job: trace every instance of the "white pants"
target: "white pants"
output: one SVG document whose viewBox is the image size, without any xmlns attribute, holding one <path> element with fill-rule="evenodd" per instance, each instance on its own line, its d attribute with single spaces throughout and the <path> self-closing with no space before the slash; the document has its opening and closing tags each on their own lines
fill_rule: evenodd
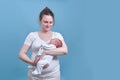
<svg viewBox="0 0 120 80">
<path fill-rule="evenodd" d="M 28 80 L 60 80 L 60 70 L 58 69 L 54 70 L 51 72 L 46 73 L 38 75 L 32 75 L 32 72 L 35 70 L 31 68 L 30 70 L 29 68 L 28 75 Z"/>
</svg>

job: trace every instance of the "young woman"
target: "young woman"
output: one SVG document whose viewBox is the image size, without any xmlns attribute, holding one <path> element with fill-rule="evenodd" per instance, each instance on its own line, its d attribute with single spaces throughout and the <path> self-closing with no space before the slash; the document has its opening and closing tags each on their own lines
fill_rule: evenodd
<svg viewBox="0 0 120 80">
<path fill-rule="evenodd" d="M 27 36 L 21 49 L 19 54 L 19 58 L 25 62 L 29 64 L 28 76 L 28 80 L 60 80 L 60 66 L 59 61 L 57 57 L 58 56 L 67 54 L 68 51 L 67 48 L 66 44 L 63 37 L 60 33 L 56 32 L 53 32 L 52 30 L 54 22 L 54 15 L 52 11 L 47 7 L 43 9 L 40 13 L 39 18 L 39 22 L 41 26 L 41 29 L 37 31 L 33 32 L 30 32 Z M 49 43 L 51 39 L 55 39 L 53 38 L 57 38 L 61 40 L 63 45 L 62 46 L 62 47 L 50 50 L 48 50 L 44 51 L 42 55 L 41 54 L 41 58 L 45 56 L 43 55 L 51 55 L 55 58 L 53 58 L 51 63 L 50 65 L 45 67 L 42 72 L 41 74 L 37 75 L 32 75 L 33 70 L 34 71 L 36 63 L 35 64 L 36 56 L 37 54 L 41 45 L 45 43 Z M 30 48 L 32 49 L 32 54 L 30 59 L 27 55 L 27 54 Z"/>
</svg>

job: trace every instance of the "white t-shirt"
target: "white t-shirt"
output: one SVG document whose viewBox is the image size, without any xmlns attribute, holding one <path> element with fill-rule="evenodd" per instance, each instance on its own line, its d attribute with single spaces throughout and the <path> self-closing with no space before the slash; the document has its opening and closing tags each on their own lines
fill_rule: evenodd
<svg viewBox="0 0 120 80">
<path fill-rule="evenodd" d="M 32 32 L 28 34 L 25 40 L 24 44 L 29 45 L 31 47 L 32 51 L 31 59 L 34 60 L 36 55 L 37 55 L 37 54 L 39 50 L 41 45 L 47 43 L 51 42 L 49 41 L 51 40 L 47 41 L 43 41 L 39 36 L 38 32 Z M 55 66 L 59 66 L 59 61 L 55 55 L 51 63 L 48 68 L 44 69 L 43 72 L 47 72 L 51 71 L 55 68 L 57 67 Z M 52 32 L 52 39 L 55 38 L 59 38 L 57 39 L 63 40 L 64 39 L 62 35 L 60 33 L 56 32 Z M 34 66 L 29 65 L 32 67 Z"/>
</svg>

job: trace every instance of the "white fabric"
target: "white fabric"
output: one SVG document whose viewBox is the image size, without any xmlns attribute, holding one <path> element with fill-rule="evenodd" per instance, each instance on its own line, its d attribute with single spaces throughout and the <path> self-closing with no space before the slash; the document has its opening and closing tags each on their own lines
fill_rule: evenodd
<svg viewBox="0 0 120 80">
<path fill-rule="evenodd" d="M 59 66 L 57 66 L 50 72 L 44 73 L 40 75 L 32 75 L 32 73 L 34 69 L 32 68 L 28 70 L 28 80 L 60 80 L 60 75 Z"/>
<path fill-rule="evenodd" d="M 29 66 L 28 76 L 28 80 L 60 80 L 58 79 L 48 79 L 49 77 L 58 78 L 59 77 L 60 79 L 60 73 L 59 75 L 60 71 L 59 66 L 59 61 L 57 57 L 55 56 L 54 56 L 48 68 L 44 69 L 43 70 L 41 74 L 36 76 L 34 76 L 31 74 L 32 72 L 35 68 L 34 66 L 29 65 L 28 68 Z M 46 42 L 41 39 L 38 34 L 38 32 L 32 32 L 28 34 L 25 40 L 24 44 L 29 45 L 30 46 L 32 50 L 31 59 L 34 60 L 36 55 L 37 55 L 38 52 L 41 45 L 47 43 L 49 43 L 50 40 Z M 53 33 L 52 38 L 52 39 L 55 38 L 59 38 L 57 39 L 63 40 L 64 39 L 61 34 L 57 32 L 53 32 L 52 35 Z M 37 79 L 31 79 L 34 77 L 39 78 Z M 54 75 L 59 74 L 56 76 Z M 42 78 L 44 79 L 41 79 Z"/>
<path fill-rule="evenodd" d="M 32 73 L 34 75 L 42 74 L 41 73 L 42 71 L 44 66 L 47 64 L 50 65 L 51 60 L 52 62 L 53 56 L 49 55 L 45 55 L 40 61 L 38 61 L 36 68 Z M 48 50 L 57 48 L 55 47 L 57 46 L 50 44 L 42 44 L 39 50 L 37 55 L 42 55 L 43 51 L 44 50 Z"/>
</svg>

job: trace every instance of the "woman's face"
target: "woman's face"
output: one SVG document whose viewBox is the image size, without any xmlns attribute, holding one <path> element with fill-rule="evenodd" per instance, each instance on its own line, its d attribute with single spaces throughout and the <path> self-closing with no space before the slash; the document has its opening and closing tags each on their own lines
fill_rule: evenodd
<svg viewBox="0 0 120 80">
<path fill-rule="evenodd" d="M 42 30 L 45 31 L 51 31 L 53 24 L 53 17 L 49 15 L 43 15 L 42 19 L 40 21 L 41 27 L 42 25 Z"/>
</svg>

